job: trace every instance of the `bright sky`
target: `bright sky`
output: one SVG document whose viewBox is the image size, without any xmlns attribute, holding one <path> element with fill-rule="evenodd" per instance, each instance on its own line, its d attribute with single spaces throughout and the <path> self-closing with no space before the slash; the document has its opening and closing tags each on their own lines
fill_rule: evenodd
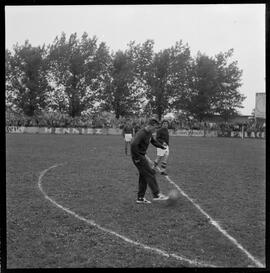
<svg viewBox="0 0 270 273">
<path fill-rule="evenodd" d="M 76 31 L 79 37 L 86 31 L 90 37 L 96 35 L 99 43 L 104 41 L 112 51 L 123 50 L 127 49 L 127 44 L 134 39 L 136 43 L 142 43 L 149 39 L 153 39 L 155 43 L 154 52 L 173 46 L 177 41 L 181 40 L 190 47 L 193 57 L 199 51 L 213 57 L 218 53 L 227 51 L 231 48 L 235 49 L 233 59 L 238 61 L 238 67 L 243 70 L 242 82 L 243 86 L 238 90 L 247 97 L 243 104 L 244 108 L 239 110 L 244 115 L 250 115 L 255 106 L 255 93 L 265 91 L 265 4 L 216 4 L 202 5 L 195 4 L 191 5 L 89 5 L 33 6 L 5 6 L 6 48 L 10 50 L 17 42 L 21 45 L 28 39 L 32 46 L 52 44 L 56 36 L 60 36 L 64 31 L 68 36 Z"/>
</svg>

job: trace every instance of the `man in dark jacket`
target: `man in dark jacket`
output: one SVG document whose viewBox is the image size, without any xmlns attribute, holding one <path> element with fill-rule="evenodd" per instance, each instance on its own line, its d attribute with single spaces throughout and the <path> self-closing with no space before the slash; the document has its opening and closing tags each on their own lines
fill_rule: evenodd
<svg viewBox="0 0 270 273">
<path fill-rule="evenodd" d="M 153 138 L 152 134 L 155 132 L 159 125 L 158 119 L 153 118 L 148 121 L 148 125 L 139 130 L 134 138 L 131 143 L 131 154 L 132 160 L 134 164 L 137 168 L 139 172 L 139 183 L 138 188 L 137 203 L 142 203 L 147 204 L 152 203 L 144 197 L 146 192 L 147 184 L 150 188 L 153 196 L 153 200 L 158 201 L 163 201 L 169 198 L 161 193 L 155 176 L 155 172 L 149 164 L 149 162 L 146 156 L 146 152 L 150 142 L 153 145 L 162 149 L 167 149 L 163 145 Z"/>
</svg>

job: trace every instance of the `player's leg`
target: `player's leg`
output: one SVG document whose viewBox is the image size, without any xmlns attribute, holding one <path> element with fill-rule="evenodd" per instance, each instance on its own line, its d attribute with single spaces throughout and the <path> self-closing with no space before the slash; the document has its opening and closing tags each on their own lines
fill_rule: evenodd
<svg viewBox="0 0 270 273">
<path fill-rule="evenodd" d="M 141 164 L 141 159 L 136 159 L 132 158 L 132 160 L 134 164 L 137 168 L 139 172 L 139 175 L 138 190 L 136 203 L 140 204 L 142 203 L 147 204 L 152 203 L 149 201 L 144 197 L 146 192 L 147 186 L 147 182 L 145 179 L 144 171 L 143 168 L 143 164 Z"/>
<path fill-rule="evenodd" d="M 154 168 L 158 166 L 162 159 L 162 156 L 158 155 L 157 155 L 155 160 L 154 161 Z"/>
<path fill-rule="evenodd" d="M 145 195 L 147 187 L 147 184 L 142 175 L 139 172 L 139 176 L 138 191 L 138 195 L 137 193 L 138 200 L 143 199 Z"/>
<path fill-rule="evenodd" d="M 156 168 L 162 160 L 165 154 L 166 150 L 159 148 L 157 148 L 157 156 L 154 162 L 154 168 Z"/>
<path fill-rule="evenodd" d="M 127 144 L 127 155 L 129 150 L 130 152 L 130 143 L 132 142 L 128 141 Z"/>
<path fill-rule="evenodd" d="M 125 153 L 127 156 L 127 145 L 128 145 L 127 141 L 125 141 Z"/>
<path fill-rule="evenodd" d="M 161 174 L 166 175 L 167 175 L 167 170 L 166 172 L 168 158 L 169 156 L 169 149 L 168 146 L 161 160 L 161 169 L 160 167 Z"/>
<path fill-rule="evenodd" d="M 164 195 L 160 192 L 159 186 L 156 179 L 155 172 L 149 164 L 147 159 L 144 160 L 146 161 L 142 161 L 143 166 L 142 171 L 142 175 L 143 179 L 147 182 L 147 184 L 151 190 L 153 198 L 153 200 L 159 200 L 164 201 L 162 200 L 167 200 L 168 197 Z"/>
</svg>

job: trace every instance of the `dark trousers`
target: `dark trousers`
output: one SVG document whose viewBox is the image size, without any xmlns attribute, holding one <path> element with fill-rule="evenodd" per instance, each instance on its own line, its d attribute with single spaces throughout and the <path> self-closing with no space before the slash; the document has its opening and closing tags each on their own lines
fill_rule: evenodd
<svg viewBox="0 0 270 273">
<path fill-rule="evenodd" d="M 137 158 L 132 157 L 132 160 L 134 164 L 137 168 L 139 172 L 139 176 L 138 193 L 138 198 L 142 198 L 146 195 L 145 194 L 147 188 L 147 184 L 150 187 L 153 197 L 157 197 L 160 191 L 159 188 L 157 181 L 156 182 L 155 172 L 149 165 L 148 161 L 147 160 L 144 156 L 140 156 L 139 158 L 135 157 Z"/>
</svg>

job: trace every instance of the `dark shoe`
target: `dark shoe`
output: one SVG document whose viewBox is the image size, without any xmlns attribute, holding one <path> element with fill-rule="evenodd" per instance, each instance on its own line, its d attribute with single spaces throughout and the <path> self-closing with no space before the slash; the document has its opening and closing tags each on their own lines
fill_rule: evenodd
<svg viewBox="0 0 270 273">
<path fill-rule="evenodd" d="M 160 172 L 161 175 L 168 176 L 168 173 L 165 171 Z"/>
<path fill-rule="evenodd" d="M 136 201 L 136 203 L 141 204 L 150 204 L 151 202 L 145 198 L 138 198 Z"/>
</svg>

